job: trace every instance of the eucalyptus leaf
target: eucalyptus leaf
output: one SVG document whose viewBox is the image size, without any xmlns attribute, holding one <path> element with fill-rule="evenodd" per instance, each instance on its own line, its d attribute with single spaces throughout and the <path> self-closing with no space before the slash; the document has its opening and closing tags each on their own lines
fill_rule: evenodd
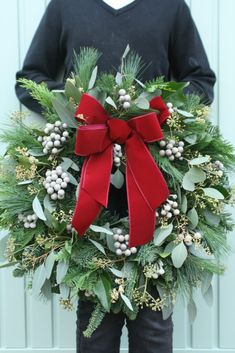
<svg viewBox="0 0 235 353">
<path fill-rule="evenodd" d="M 51 275 L 52 271 L 55 261 L 55 256 L 54 252 L 51 252 L 48 256 L 45 262 L 45 268 L 46 274 L 46 278 L 49 279 Z"/>
<path fill-rule="evenodd" d="M 184 139 L 185 141 L 192 145 L 196 143 L 197 139 L 197 135 L 196 134 L 192 134 L 192 135 L 185 136 Z"/>
<path fill-rule="evenodd" d="M 33 275 L 32 286 L 32 292 L 33 296 L 38 296 L 44 283 L 47 277 L 46 276 L 46 272 L 45 268 L 44 263 L 39 266 L 38 266 Z"/>
<path fill-rule="evenodd" d="M 56 274 L 56 280 L 57 284 L 61 284 L 61 283 L 63 280 L 68 270 L 69 266 L 69 262 L 67 261 L 59 261 L 57 265 Z"/>
<path fill-rule="evenodd" d="M 60 163 L 61 168 L 65 171 L 66 171 L 70 168 L 71 168 L 76 171 L 79 171 L 80 169 L 77 165 L 77 164 L 73 162 L 70 158 L 64 157 L 62 157 L 63 161 L 64 162 Z"/>
<path fill-rule="evenodd" d="M 70 181 L 70 183 L 76 186 L 78 185 L 78 182 L 77 181 L 72 174 L 67 171 L 65 172 L 68 174 Z"/>
<path fill-rule="evenodd" d="M 105 102 L 112 106 L 113 107 L 117 110 L 117 107 L 115 103 L 111 97 L 109 95 L 105 100 Z"/>
<path fill-rule="evenodd" d="M 212 255 L 214 254 L 208 255 L 205 250 L 202 246 L 195 246 L 194 242 L 193 244 L 188 247 L 189 252 L 195 256 L 199 257 L 199 258 L 207 260 L 210 259 L 214 259 L 214 255 Z"/>
<path fill-rule="evenodd" d="M 43 202 L 44 208 L 45 210 L 46 208 L 51 214 L 54 210 L 55 212 L 56 207 L 55 203 L 52 201 L 48 193 L 44 198 Z M 44 209 L 44 214 L 45 212 L 45 211 Z"/>
<path fill-rule="evenodd" d="M 187 203 L 187 199 L 186 195 L 183 195 L 182 197 L 181 208 L 181 212 L 185 214 L 187 212 L 187 208 L 188 206 L 187 205 L 188 201 Z"/>
<path fill-rule="evenodd" d="M 205 195 L 211 198 L 218 200 L 223 200 L 224 198 L 223 194 L 216 189 L 214 188 L 204 188 L 203 190 Z"/>
<path fill-rule="evenodd" d="M 27 185 L 32 183 L 32 180 L 24 180 L 26 181 L 19 182 L 18 185 Z"/>
<path fill-rule="evenodd" d="M 113 268 L 109 268 L 110 271 L 116 276 L 121 278 L 124 277 L 124 273 L 123 272 L 112 267 Z"/>
<path fill-rule="evenodd" d="M 68 298 L 70 292 L 70 288 L 64 283 L 61 283 L 59 286 L 60 293 L 61 295 L 64 299 Z"/>
<path fill-rule="evenodd" d="M 46 221 L 46 218 L 44 213 L 40 202 L 37 196 L 36 195 L 33 201 L 32 206 L 33 210 L 38 217 L 39 218 L 44 221 Z"/>
<path fill-rule="evenodd" d="M 213 277 L 213 273 L 209 273 L 207 272 L 203 278 L 201 286 L 201 292 L 203 296 L 208 290 L 211 284 Z"/>
<path fill-rule="evenodd" d="M 177 109 L 177 112 L 181 115 L 188 118 L 194 117 L 194 115 L 188 112 L 183 110 Z"/>
<path fill-rule="evenodd" d="M 115 253 L 116 253 L 116 249 L 114 245 L 114 240 L 112 236 L 107 234 L 106 235 L 106 239 L 107 245 L 110 251 L 114 252 Z"/>
<path fill-rule="evenodd" d="M 171 256 L 173 264 L 176 268 L 180 268 L 183 264 L 186 259 L 188 254 L 187 249 L 183 241 L 182 240 L 173 250 Z"/>
<path fill-rule="evenodd" d="M 99 66 L 95 66 L 95 67 L 92 72 L 90 80 L 88 86 L 88 90 L 92 89 L 95 83 L 97 77 L 98 67 Z"/>
<path fill-rule="evenodd" d="M 220 216 L 208 210 L 205 210 L 204 212 L 204 216 L 208 225 L 212 226 L 216 226 L 216 228 L 219 224 L 221 219 L 220 220 Z"/>
<path fill-rule="evenodd" d="M 96 248 L 102 252 L 104 254 L 106 254 L 105 250 L 103 246 L 104 245 L 102 245 L 98 242 L 89 238 L 89 241 L 93 243 L 94 246 L 96 246 Z"/>
<path fill-rule="evenodd" d="M 189 173 L 189 177 L 190 177 L 193 183 L 197 183 L 204 182 L 206 179 L 206 173 L 200 168 L 196 166 L 192 166 L 194 167 L 191 167 L 188 173 Z"/>
<path fill-rule="evenodd" d="M 6 261 L 5 251 L 7 246 L 8 238 L 9 240 L 10 233 L 7 234 L 0 238 L 0 262 L 2 262 Z"/>
<path fill-rule="evenodd" d="M 29 149 L 28 151 L 31 156 L 38 157 L 47 155 L 42 151 L 42 149 L 40 148 L 36 149 L 36 148 L 34 149 Z"/>
<path fill-rule="evenodd" d="M 188 163 L 191 165 L 198 165 L 202 164 L 207 163 L 210 161 L 210 157 L 208 156 L 201 156 L 203 157 L 198 157 L 193 159 Z"/>
<path fill-rule="evenodd" d="M 128 43 L 127 45 L 124 52 L 122 56 L 122 59 L 125 59 L 128 54 L 130 50 L 130 46 Z"/>
<path fill-rule="evenodd" d="M 139 80 L 135 78 L 135 80 L 142 88 L 146 88 L 146 86 Z"/>
<path fill-rule="evenodd" d="M 95 225 L 90 225 L 90 227 L 89 228 L 95 232 L 109 234 L 109 235 L 113 235 L 113 232 L 111 230 L 104 227 L 99 226 Z"/>
<path fill-rule="evenodd" d="M 110 310 L 110 292 L 111 286 L 107 279 L 103 276 L 95 283 L 94 287 L 94 292 L 100 301 L 103 307 L 109 312 Z"/>
<path fill-rule="evenodd" d="M 183 179 L 182 184 L 183 189 L 189 191 L 193 191 L 195 190 L 195 186 L 194 182 L 192 182 L 191 178 L 189 173 L 188 172 L 184 175 Z"/>
<path fill-rule="evenodd" d="M 164 253 L 172 253 L 173 249 L 177 246 L 174 241 L 171 241 L 171 242 L 167 244 L 164 250 Z"/>
<path fill-rule="evenodd" d="M 65 123 L 69 126 L 68 127 L 77 129 L 78 125 L 78 123 L 76 119 L 74 117 L 74 112 L 73 112 L 65 106 L 65 102 L 60 93 L 60 96 L 55 97 L 52 101 L 53 106 L 58 115 L 63 123 Z"/>
<path fill-rule="evenodd" d="M 145 110 L 149 109 L 149 105 L 150 105 L 148 100 L 145 98 L 140 96 L 140 97 L 137 98 L 135 102 L 136 106 L 140 108 L 140 109 L 144 109 Z"/>
<path fill-rule="evenodd" d="M 172 233 L 173 228 L 173 224 L 171 223 L 166 227 L 161 227 L 156 229 L 154 233 L 154 245 L 158 246 L 162 245 L 162 244 L 167 237 Z"/>
<path fill-rule="evenodd" d="M 193 208 L 189 210 L 187 214 L 187 218 L 188 218 L 193 229 L 198 225 L 199 217 L 198 219 L 198 214 L 195 208 Z"/>
<path fill-rule="evenodd" d="M 121 292 L 120 293 L 121 297 L 127 306 L 131 311 L 133 311 L 133 307 L 131 303 L 129 298 Z"/>
<path fill-rule="evenodd" d="M 122 74 L 119 72 L 118 71 L 115 77 L 115 80 L 116 84 L 120 86 L 122 83 Z"/>
<path fill-rule="evenodd" d="M 122 185 L 123 187 L 124 181 L 124 177 L 122 173 L 118 168 L 114 174 L 111 174 L 111 178 L 110 181 L 112 185 L 114 185 L 117 189 L 121 189 Z"/>
</svg>

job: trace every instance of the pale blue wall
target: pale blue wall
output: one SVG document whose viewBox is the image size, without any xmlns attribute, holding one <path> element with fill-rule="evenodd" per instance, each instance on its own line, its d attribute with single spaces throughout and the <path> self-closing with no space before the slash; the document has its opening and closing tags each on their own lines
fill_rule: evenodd
<svg viewBox="0 0 235 353">
<path fill-rule="evenodd" d="M 51 302 L 44 304 L 36 301 L 24 291 L 25 284 L 23 279 L 14 279 L 11 275 L 9 270 L 0 271 L 0 352 L 35 352 L 39 353 L 50 352 L 75 352 L 75 312 L 69 313 L 60 309 L 56 297 Z M 215 91 L 216 98 L 213 107 L 213 120 L 218 123 L 225 137 L 233 141 L 235 128 L 234 107 L 235 51 L 233 36 L 235 31 L 234 26 L 235 0 L 188 0 L 194 18 L 201 34 L 212 67 L 215 71 L 218 79 Z M 235 353 L 235 255 L 229 258 L 227 274 L 221 278 L 214 278 L 214 304 L 212 308 L 207 307 L 202 299 L 198 298 L 199 310 L 195 324 L 190 327 L 183 303 L 178 303 L 174 316 L 174 342 L 175 352 L 181 353 L 185 352 L 204 353 L 208 352 Z M 0 6 L 0 32 L 1 54 L 0 76 L 1 80 L 0 89 L 0 114 L 1 124 L 6 121 L 10 112 L 19 109 L 19 104 L 14 93 L 15 73 L 21 64 L 35 29 L 48 1 L 44 0 L 2 0 Z M 127 333 L 125 328 L 122 340 L 123 351 L 127 351 Z M 231 242 L 235 243 L 231 234 Z"/>
</svg>

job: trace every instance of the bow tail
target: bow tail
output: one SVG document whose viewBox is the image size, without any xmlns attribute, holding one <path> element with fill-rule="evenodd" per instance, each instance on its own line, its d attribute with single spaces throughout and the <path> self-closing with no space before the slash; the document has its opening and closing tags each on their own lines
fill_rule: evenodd
<svg viewBox="0 0 235 353">
<path fill-rule="evenodd" d="M 152 240 L 153 235 L 153 231 L 155 227 L 155 221 L 156 217 L 155 214 L 155 210 L 152 210 L 146 202 L 143 196 L 139 191 L 138 187 L 136 183 L 133 175 L 129 167 L 127 165 L 126 172 L 127 194 L 128 203 L 129 217 L 130 236 L 128 244 L 129 247 L 135 246 L 139 246 L 147 243 Z"/>
<path fill-rule="evenodd" d="M 77 201 L 72 219 L 72 224 L 78 233 L 79 236 L 83 236 L 85 232 L 96 218 L 99 214 L 103 206 L 107 207 L 108 202 L 108 198 L 110 183 L 110 177 L 112 165 L 112 146 L 109 146 L 104 152 L 95 154 L 91 156 L 87 159 L 83 165 L 80 184 L 80 188 Z"/>
</svg>

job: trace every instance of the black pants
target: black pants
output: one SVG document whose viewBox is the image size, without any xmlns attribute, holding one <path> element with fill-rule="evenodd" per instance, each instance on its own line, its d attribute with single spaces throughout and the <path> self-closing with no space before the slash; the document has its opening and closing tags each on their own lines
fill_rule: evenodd
<svg viewBox="0 0 235 353">
<path fill-rule="evenodd" d="M 89 321 L 89 316 L 94 308 L 94 304 L 88 300 L 86 301 L 79 301 L 77 311 L 77 353 L 119 353 L 120 349 L 120 342 L 123 326 L 126 318 L 126 325 L 128 330 L 129 348 L 129 353 L 173 353 L 173 327 L 172 314 L 168 319 L 163 320 L 161 311 L 153 311 L 152 309 L 145 306 L 139 312 L 135 320 L 131 320 L 122 312 L 115 314 L 110 312 L 105 315 L 100 325 L 90 338 L 84 338 L 82 331 L 86 329 Z M 152 294 L 155 298 L 158 297 L 158 293 L 156 289 Z"/>
</svg>

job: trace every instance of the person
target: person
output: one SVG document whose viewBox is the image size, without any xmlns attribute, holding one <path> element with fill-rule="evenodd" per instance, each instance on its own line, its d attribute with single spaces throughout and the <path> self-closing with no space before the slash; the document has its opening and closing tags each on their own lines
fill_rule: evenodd
<svg viewBox="0 0 235 353">
<path fill-rule="evenodd" d="M 63 89 L 65 80 L 72 70 L 74 50 L 79 53 L 80 48 L 84 46 L 97 48 L 102 53 L 98 65 L 100 71 L 110 71 L 114 73 L 120 65 L 120 59 L 128 43 L 131 49 L 136 51 L 148 65 L 141 75 L 141 81 L 150 80 L 158 76 L 164 76 L 166 80 L 189 81 L 190 83 L 185 89 L 185 93 L 195 93 L 200 95 L 202 102 L 209 105 L 213 102 L 214 96 L 213 88 L 216 81 L 215 74 L 211 68 L 201 39 L 188 7 L 184 0 L 69 0 L 51 0 L 43 16 L 34 36 L 24 61 L 23 66 L 16 74 L 17 79 L 24 77 L 38 83 L 42 82 L 46 83 L 49 89 Z M 173 344 L 173 324 L 172 315 L 163 321 L 162 311 L 153 311 L 147 307 L 143 307 L 135 320 L 126 319 L 129 338 L 129 353 L 171 353 Z M 83 337 L 82 332 L 87 326 L 89 317 L 93 309 L 93 302 L 88 301 L 79 301 L 77 309 L 77 353 L 119 353 L 121 333 L 125 318 L 123 313 L 107 313 L 99 327 L 90 338 Z M 34 112 L 41 113 L 41 109 L 38 103 L 32 99 L 29 93 L 17 82 L 15 87 L 17 96 L 22 103 Z M 115 209 L 121 213 L 125 208 L 126 200 L 124 195 L 125 185 L 121 191 L 110 188 L 110 209 Z M 151 288 L 153 297 L 158 297 L 157 289 Z M 57 79 L 63 69 L 62 79 Z"/>
</svg>

